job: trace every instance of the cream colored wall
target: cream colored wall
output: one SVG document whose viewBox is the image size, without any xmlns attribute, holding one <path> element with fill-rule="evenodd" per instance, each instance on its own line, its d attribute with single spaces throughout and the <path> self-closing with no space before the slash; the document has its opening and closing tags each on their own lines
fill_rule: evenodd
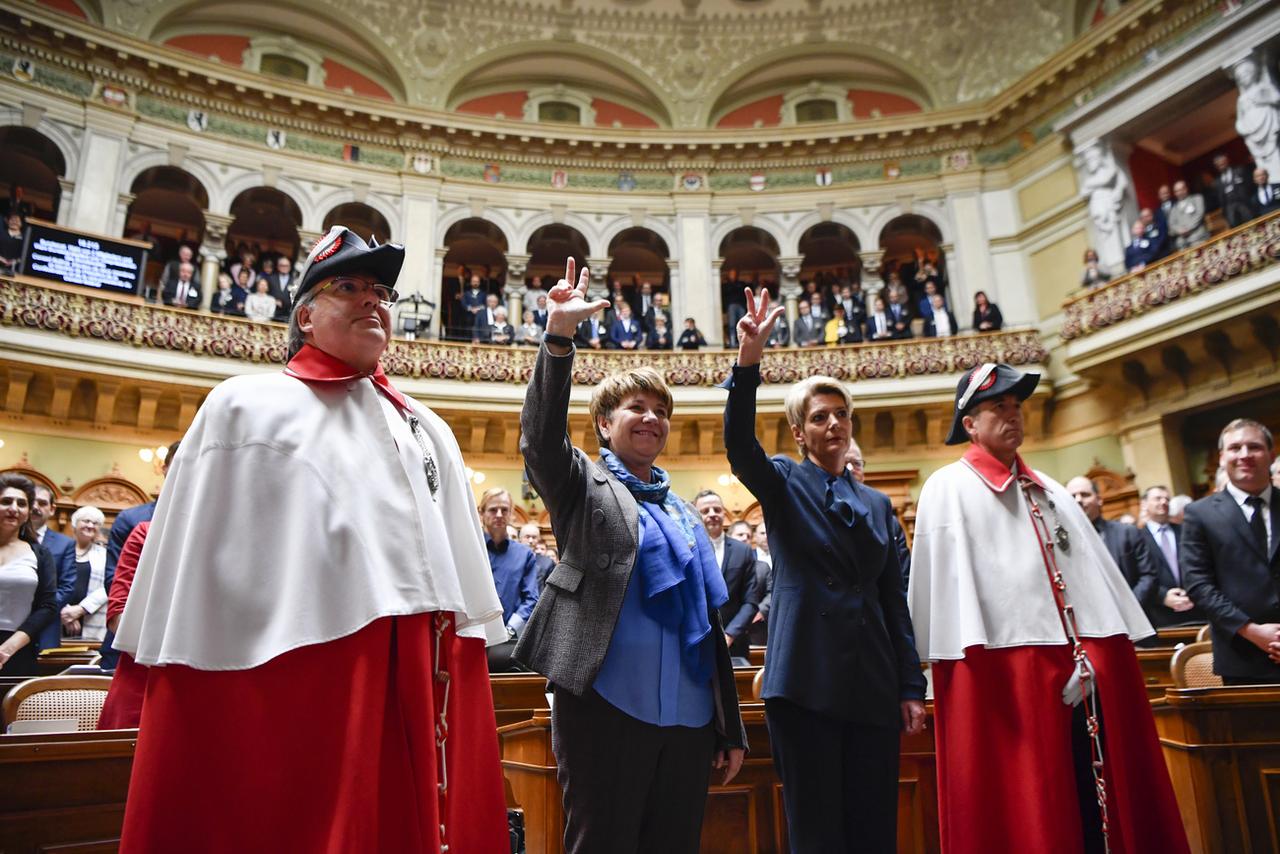
<svg viewBox="0 0 1280 854">
<path fill-rule="evenodd" d="M 1079 277 L 1083 267 L 1082 260 L 1084 251 L 1088 246 L 1088 239 L 1084 230 L 1077 230 L 1058 240 L 1031 253 L 1029 257 L 1031 282 L 1040 316 L 1047 317 L 1058 313 L 1068 295 L 1079 287 Z"/>
<path fill-rule="evenodd" d="M 1028 222 L 1061 204 L 1074 198 L 1078 192 L 1075 172 L 1069 160 L 1047 174 L 1019 189 L 1017 194 L 1019 207 L 1024 221 Z"/>
<path fill-rule="evenodd" d="M 60 486 L 69 480 L 76 488 L 89 481 L 112 474 L 118 468 L 118 475 L 151 492 L 157 492 L 163 480 L 150 463 L 144 463 L 137 454 L 142 446 L 82 438 L 71 438 L 18 431 L 0 426 L 0 438 L 5 444 L 0 450 L 0 470 L 18 465 L 26 453 L 27 465 L 43 473 Z"/>
</svg>

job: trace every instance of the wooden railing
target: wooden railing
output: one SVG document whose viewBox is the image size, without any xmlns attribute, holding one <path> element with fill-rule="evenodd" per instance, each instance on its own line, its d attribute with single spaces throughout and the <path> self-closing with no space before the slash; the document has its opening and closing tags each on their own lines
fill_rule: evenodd
<svg viewBox="0 0 1280 854">
<path fill-rule="evenodd" d="M 1064 305 L 1065 318 L 1060 336 L 1067 340 L 1076 339 L 1150 311 L 1162 305 L 1209 289 L 1242 275 L 1280 262 L 1280 211 L 1225 232 L 1202 244 L 1176 253 L 1138 272 L 1125 275 L 1101 287 L 1070 299 Z"/>
<path fill-rule="evenodd" d="M 286 331 L 283 326 L 155 305 L 133 298 L 104 295 L 78 288 L 29 279 L 0 278 L 0 325 L 41 330 L 70 337 L 87 338 L 200 356 L 223 357 L 263 363 L 282 363 L 286 352 Z M 762 364 L 765 383 L 789 383 L 821 373 L 847 381 L 953 374 L 991 360 L 1017 365 L 1042 363 L 1048 355 L 1035 329 L 833 347 L 771 349 Z M 382 361 L 388 375 L 511 384 L 528 383 L 536 352 L 532 347 L 479 346 L 463 343 L 394 339 Z M 592 386 L 612 372 L 642 363 L 655 367 L 672 386 L 709 386 L 724 380 L 733 363 L 734 353 L 719 348 L 694 351 L 581 351 L 575 362 L 574 381 Z"/>
</svg>

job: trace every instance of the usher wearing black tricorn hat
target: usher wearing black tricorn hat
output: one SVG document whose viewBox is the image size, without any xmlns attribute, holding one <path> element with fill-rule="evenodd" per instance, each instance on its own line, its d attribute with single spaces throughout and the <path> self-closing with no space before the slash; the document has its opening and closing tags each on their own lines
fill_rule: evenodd
<svg viewBox="0 0 1280 854">
<path fill-rule="evenodd" d="M 1154 633 L 1135 597 L 1086 517 L 1060 484 L 1026 464 L 1018 452 L 1024 438 L 1022 403 L 1035 391 L 1040 375 L 988 362 L 965 373 L 958 383 L 948 445 L 971 443 L 961 459 L 936 471 L 923 486 L 918 503 L 908 595 L 920 659 L 932 661 L 942 848 L 952 854 L 998 851 L 1092 852 L 1107 849 L 1134 854 L 1180 854 L 1189 850 L 1160 748 L 1132 642 Z"/>
<path fill-rule="evenodd" d="M 436 854 L 445 850 L 496 854 L 510 850 L 485 645 L 507 637 L 463 459 L 451 431 L 433 411 L 396 390 L 381 368 L 404 248 L 372 245 L 337 225 L 314 248 L 294 294 L 286 370 L 231 378 L 210 392 L 172 461 L 115 642 L 150 669 L 120 851 L 388 851 Z M 203 521 L 215 507 L 228 524 L 213 529 Z"/>
</svg>

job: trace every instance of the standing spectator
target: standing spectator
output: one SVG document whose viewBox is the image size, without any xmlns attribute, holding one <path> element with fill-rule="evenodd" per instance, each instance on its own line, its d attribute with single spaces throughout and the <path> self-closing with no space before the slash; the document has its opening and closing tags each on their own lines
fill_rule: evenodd
<svg viewBox="0 0 1280 854">
<path fill-rule="evenodd" d="M 957 323 L 954 315 L 946 305 L 943 296 L 935 293 L 932 297 L 932 312 L 925 322 L 924 331 L 924 337 L 948 337 L 957 333 Z"/>
<path fill-rule="evenodd" d="M 604 326 L 598 315 L 593 315 L 582 321 L 575 333 L 574 338 L 576 346 L 588 349 L 597 350 L 604 349 L 607 341 L 609 332 Z"/>
<path fill-rule="evenodd" d="M 1219 153 L 1213 159 L 1213 164 L 1217 174 L 1214 186 L 1220 201 L 1223 214 L 1230 226 L 1235 228 L 1253 217 L 1250 202 L 1254 188 L 1246 168 L 1232 165 L 1227 154 Z"/>
<path fill-rule="evenodd" d="M 539 595 L 541 595 L 546 579 L 555 566 L 555 561 L 548 555 L 546 547 L 542 539 L 541 529 L 536 522 L 528 522 L 519 529 L 519 541 L 532 550 L 535 556 L 537 588 Z"/>
<path fill-rule="evenodd" d="M 703 490 L 695 496 L 694 504 L 711 543 L 717 565 L 723 576 L 728 599 L 719 609 L 726 644 L 736 665 L 744 666 L 748 655 L 749 641 L 747 630 L 758 609 L 761 594 L 757 586 L 757 572 L 749 541 L 750 527 L 745 538 L 726 536 L 724 524 L 727 515 L 721 497 L 712 490 Z"/>
<path fill-rule="evenodd" d="M 1162 220 L 1166 225 L 1166 232 L 1167 230 L 1168 217 L 1175 203 L 1170 185 L 1166 184 L 1161 184 L 1158 189 L 1158 194 L 1159 204 L 1157 209 Z"/>
<path fill-rule="evenodd" d="M 1098 287 L 1110 281 L 1111 274 L 1101 267 L 1098 256 L 1095 250 L 1090 248 L 1085 250 L 1084 259 L 1084 270 L 1081 281 L 1082 286 L 1090 289 Z"/>
<path fill-rule="evenodd" d="M 702 333 L 697 329 L 695 319 L 689 316 L 685 321 L 684 328 L 677 342 L 680 349 L 688 351 L 695 351 L 708 344 L 707 343 Z"/>
<path fill-rule="evenodd" d="M 547 298 L 544 294 L 537 297 L 536 307 L 532 310 L 534 321 L 541 329 L 545 330 L 547 319 Z"/>
<path fill-rule="evenodd" d="M 1235 419 L 1220 434 L 1218 448 L 1229 481 L 1224 490 L 1192 503 L 1185 512 L 1179 561 L 1188 596 L 1209 616 L 1215 670 L 1227 685 L 1280 683 L 1280 552 L 1280 490 L 1271 484 L 1270 467 L 1275 457 L 1273 436 L 1267 427 L 1251 419 Z"/>
<path fill-rule="evenodd" d="M 5 228 L 0 233 L 0 273 L 9 274 L 19 273 L 24 243 L 24 225 L 21 213 L 11 212 L 5 218 Z"/>
<path fill-rule="evenodd" d="M 499 306 L 499 299 L 496 294 L 488 293 L 485 297 L 484 305 L 474 315 L 474 325 L 472 335 L 473 344 L 490 343 L 490 337 L 496 321 L 496 313 Z"/>
<path fill-rule="evenodd" d="M 794 326 L 793 343 L 799 347 L 811 347 L 825 343 L 825 331 L 823 323 L 812 315 L 810 303 L 807 299 L 801 299 L 797 304 L 798 315 Z"/>
<path fill-rule="evenodd" d="M 31 524 L 30 511 L 35 499 L 35 487 L 29 479 L 16 473 L 0 473 L 0 676 L 37 676 L 36 639 L 50 622 L 57 623 L 56 592 L 56 568 L 51 554 L 38 543 Z"/>
<path fill-rule="evenodd" d="M 850 344 L 860 342 L 862 338 L 859 329 L 847 320 L 843 303 L 837 303 L 834 307 L 834 316 L 826 323 L 824 331 L 824 343 L 828 346 Z"/>
<path fill-rule="evenodd" d="M 1120 571 L 1144 612 L 1154 603 L 1158 584 L 1158 570 L 1155 560 L 1138 528 L 1133 525 L 1110 521 L 1102 518 L 1102 503 L 1096 485 L 1088 478 L 1079 475 L 1067 482 L 1066 488 L 1101 539 L 1108 553 Z"/>
<path fill-rule="evenodd" d="M 790 330 L 787 323 L 785 315 L 781 315 L 771 331 L 766 344 L 769 348 L 786 347 L 790 342 Z M 855 324 L 852 329 L 860 335 L 860 328 Z"/>
<path fill-rule="evenodd" d="M 489 295 L 486 290 L 478 273 L 472 273 L 467 279 L 467 286 L 461 291 L 460 298 L 464 313 L 456 325 L 465 333 L 472 333 L 478 326 L 477 314 L 486 309 Z M 460 278 L 466 275 L 465 268 L 459 264 L 458 273 Z M 485 327 L 492 321 L 486 321 Z"/>
<path fill-rule="evenodd" d="M 36 483 L 34 487 L 34 499 L 30 507 L 31 526 L 36 535 L 36 542 L 45 548 L 51 556 L 56 574 L 56 606 L 59 610 L 70 601 L 75 588 L 77 575 L 75 563 L 76 544 L 74 539 L 49 528 L 47 523 L 57 515 L 53 494 L 45 485 Z M 53 649 L 60 645 L 60 620 L 53 620 L 34 641 L 38 650 Z"/>
<path fill-rule="evenodd" d="M 160 292 L 164 303 L 170 305 L 185 305 L 198 308 L 200 292 L 200 278 L 194 264 L 194 254 L 192 248 L 184 244 L 179 246 L 177 257 L 168 261 L 161 273 L 160 282 Z M 182 287 L 177 284 L 180 279 L 183 265 L 189 266 L 190 270 Z M 196 289 L 194 306 L 188 304 L 189 292 L 192 288 Z"/>
<path fill-rule="evenodd" d="M 918 305 L 918 315 L 927 322 L 931 317 L 933 312 L 933 297 L 939 294 L 938 285 L 934 279 L 926 279 L 924 283 L 924 294 L 920 299 Z"/>
<path fill-rule="evenodd" d="M 1151 486 L 1142 493 L 1142 507 L 1146 520 L 1141 530 L 1149 552 L 1153 555 L 1158 570 L 1156 594 L 1152 602 L 1144 605 L 1148 617 L 1156 628 L 1189 623 L 1202 623 L 1206 621 L 1205 613 L 1197 608 L 1186 593 L 1180 569 L 1179 554 L 1182 526 L 1170 519 L 1170 493 L 1165 486 Z"/>
<path fill-rule="evenodd" d="M 274 319 L 281 322 L 287 321 L 292 307 L 292 299 L 291 294 L 297 278 L 296 273 L 292 268 L 292 260 L 286 256 L 281 256 L 274 262 L 273 269 L 266 271 L 263 276 L 270 284 L 270 294 L 276 301 L 277 306 Z"/>
<path fill-rule="evenodd" d="M 905 287 L 901 287 L 895 292 L 891 290 L 888 306 L 888 313 L 894 339 L 907 339 L 913 337 L 911 326 L 911 313 L 908 305 L 909 293 Z"/>
<path fill-rule="evenodd" d="M 218 288 L 213 294 L 210 306 L 210 311 L 228 316 L 245 316 L 245 304 L 248 294 L 237 285 L 233 284 L 231 276 L 226 273 L 220 273 L 218 277 Z"/>
<path fill-rule="evenodd" d="M 757 613 L 753 618 L 748 634 L 751 645 L 762 646 L 767 645 L 767 626 L 772 597 L 773 578 L 772 573 L 772 559 L 767 537 L 767 526 L 763 520 L 755 526 L 752 535 L 752 543 L 757 564 L 757 586 L 762 595 Z"/>
<path fill-rule="evenodd" d="M 998 305 L 990 302 L 985 291 L 977 291 L 974 296 L 973 329 L 978 332 L 989 332 L 1000 331 L 1003 325 L 1003 319 Z"/>
<path fill-rule="evenodd" d="M 1267 169 L 1259 167 L 1254 171 L 1254 189 L 1251 200 L 1251 213 L 1254 217 L 1264 215 L 1280 209 L 1280 184 L 1272 184 Z"/>
<path fill-rule="evenodd" d="M 1124 252 L 1126 271 L 1130 273 L 1142 272 L 1147 265 L 1155 260 L 1155 250 L 1150 240 L 1146 235 L 1146 231 L 1141 219 L 1134 221 L 1131 227 L 1131 241 L 1126 247 Z"/>
<path fill-rule="evenodd" d="M 513 343 L 515 336 L 515 329 L 507 320 L 507 313 L 505 307 L 498 305 L 493 309 L 493 324 L 487 334 L 487 343 L 494 345 L 507 346 Z"/>
<path fill-rule="evenodd" d="M 646 335 L 646 348 L 654 350 L 673 350 L 674 342 L 671 331 L 668 326 L 667 316 L 664 311 L 652 316 L 654 325 Z"/>
<path fill-rule="evenodd" d="M 1203 196 L 1199 194 L 1190 194 L 1186 182 L 1179 179 L 1174 185 L 1175 205 L 1169 216 L 1169 229 L 1174 238 L 1176 248 L 1182 250 L 1203 242 L 1209 238 L 1209 233 L 1204 223 L 1205 207 Z"/>
<path fill-rule="evenodd" d="M 252 321 L 259 322 L 265 322 L 273 320 L 278 306 L 276 299 L 270 294 L 270 283 L 264 278 L 260 278 L 255 285 L 256 290 L 245 299 L 245 316 Z"/>
<path fill-rule="evenodd" d="M 632 315 L 632 309 L 629 303 L 623 302 L 616 307 L 617 315 L 610 328 L 609 337 L 611 349 L 638 350 L 643 339 L 643 331 L 640 324 Z"/>
<path fill-rule="evenodd" d="M 537 560 L 531 548 L 523 543 L 510 539 L 511 500 L 509 492 L 501 488 L 491 488 L 482 495 L 478 507 L 494 583 L 503 609 L 503 617 L 508 637 L 506 642 L 486 648 L 489 672 L 507 672 L 521 669 L 512 660 L 516 638 L 528 619 L 539 597 L 540 591 Z"/>
<path fill-rule="evenodd" d="M 671 314 L 668 308 L 669 298 L 665 292 L 657 292 L 653 296 L 649 306 L 641 316 L 642 325 L 646 332 L 651 331 L 655 326 L 659 317 L 665 319 L 667 328 L 671 330 L 672 324 Z"/>
<path fill-rule="evenodd" d="M 516 344 L 536 345 L 542 340 L 543 327 L 536 322 L 533 311 L 525 310 L 522 325 L 516 332 L 515 339 Z"/>
<path fill-rule="evenodd" d="M 866 337 L 867 341 L 881 341 L 894 339 L 895 335 L 892 321 L 887 311 L 884 297 L 882 293 L 876 293 L 871 300 L 871 309 L 868 315 Z"/>
<path fill-rule="evenodd" d="M 726 339 L 730 346 L 736 346 L 736 326 L 738 319 L 742 317 L 746 309 L 741 295 L 747 284 L 745 277 L 739 278 L 735 270 L 728 270 L 727 283 L 726 306 L 727 334 Z M 758 275 L 752 277 L 758 280 Z"/>
<path fill-rule="evenodd" d="M 1150 208 L 1142 208 L 1139 212 L 1139 220 L 1143 226 L 1143 235 L 1151 243 L 1151 261 L 1159 260 L 1170 254 L 1170 242 L 1166 223 L 1164 217 L 1158 215 Z"/>
<path fill-rule="evenodd" d="M 807 301 L 811 308 L 811 313 L 815 322 L 824 326 L 826 320 L 830 319 L 832 313 L 825 304 L 824 300 L 819 288 L 819 283 L 815 278 L 806 283 L 806 289 L 802 301 Z"/>
<path fill-rule="evenodd" d="M 846 284 L 841 286 L 838 304 L 843 305 L 847 322 L 851 325 L 860 327 L 865 323 L 866 311 L 864 298 L 860 291 L 860 285 L 855 293 L 854 285 Z M 779 317 L 779 322 L 785 321 L 785 315 Z"/>
<path fill-rule="evenodd" d="M 526 289 L 523 298 L 523 310 L 532 312 L 536 311 L 541 307 L 545 312 L 545 302 L 547 291 L 540 283 L 540 280 L 532 279 L 526 285 Z"/>
<path fill-rule="evenodd" d="M 650 322 L 652 313 L 657 306 L 656 297 L 651 283 L 647 281 L 639 282 L 638 291 L 633 306 L 633 312 L 640 322 L 642 329 L 646 332 L 652 328 Z"/>
<path fill-rule="evenodd" d="M 739 351 L 729 379 L 724 431 L 729 462 L 742 483 L 758 499 L 771 534 L 775 604 L 770 613 L 768 664 L 764 671 L 762 694 L 776 769 L 780 777 L 791 850 L 798 852 L 896 851 L 900 734 L 923 731 L 925 682 L 917 656 L 897 554 L 887 529 L 892 510 L 889 498 L 854 480 L 844 464 L 851 433 L 852 400 L 843 384 L 829 377 L 810 377 L 792 387 L 784 405 L 803 463 L 783 453 L 769 458 L 755 436 L 757 392 L 764 341 L 781 308 L 770 309 L 768 295 L 747 293 L 748 311 L 738 325 Z"/>
<path fill-rule="evenodd" d="M 61 608 L 60 619 L 64 636 L 100 641 L 105 639 L 107 617 L 105 608 L 110 580 L 106 576 L 106 548 L 97 542 L 101 526 L 105 520 L 103 512 L 94 506 L 82 506 L 73 513 L 71 522 L 75 537 L 75 587 L 69 601 Z"/>
<path fill-rule="evenodd" d="M 564 555 L 517 644 L 516 659 L 547 678 L 555 690 L 551 716 L 552 740 L 564 802 L 564 851 L 569 852 L 631 851 L 694 854 L 698 851 L 711 768 L 723 766 L 726 785 L 739 771 L 747 743 L 718 609 L 729 599 L 709 541 L 697 514 L 671 490 L 669 476 L 654 464 L 669 437 L 672 397 L 663 379 L 649 367 L 639 367 L 607 376 L 593 391 L 588 410 L 602 451 L 598 462 L 590 459 L 566 436 L 574 354 L 568 335 L 605 302 L 587 302 L 588 270 L 577 276 L 571 257 L 564 278 L 551 290 L 547 336 L 539 352 L 521 416 L 521 447 L 530 481 L 545 503 Z"/>
</svg>

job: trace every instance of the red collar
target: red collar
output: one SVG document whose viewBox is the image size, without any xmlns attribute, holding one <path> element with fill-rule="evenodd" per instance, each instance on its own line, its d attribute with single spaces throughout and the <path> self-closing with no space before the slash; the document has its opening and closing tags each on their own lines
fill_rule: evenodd
<svg viewBox="0 0 1280 854">
<path fill-rule="evenodd" d="M 309 382 L 345 382 L 365 377 L 369 377 L 377 388 L 403 412 L 408 412 L 412 410 L 405 396 L 394 388 L 386 376 L 380 361 L 372 374 L 362 374 L 343 361 L 309 344 L 305 344 L 288 363 L 284 370 L 285 374 Z"/>
<path fill-rule="evenodd" d="M 1002 493 L 1016 480 L 1015 471 L 1023 475 L 1042 489 L 1047 488 L 1035 472 L 1024 462 L 1020 456 L 1015 454 L 1015 470 L 1012 471 L 987 451 L 976 444 L 971 444 L 962 458 L 963 462 L 975 472 L 993 492 Z"/>
</svg>

